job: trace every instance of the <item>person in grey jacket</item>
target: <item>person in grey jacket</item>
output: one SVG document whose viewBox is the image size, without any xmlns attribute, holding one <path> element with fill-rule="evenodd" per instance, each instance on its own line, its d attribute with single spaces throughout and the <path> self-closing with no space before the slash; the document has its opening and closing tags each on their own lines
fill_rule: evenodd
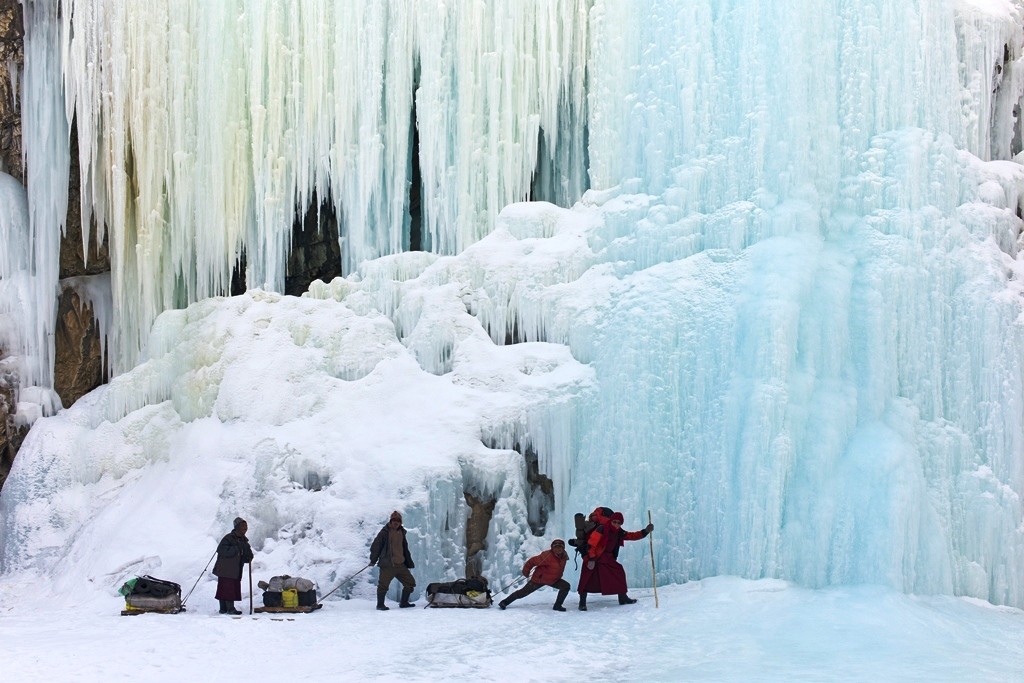
<svg viewBox="0 0 1024 683">
<path fill-rule="evenodd" d="M 224 536 L 217 548 L 217 559 L 212 573 L 219 578 L 215 597 L 220 602 L 220 614 L 238 615 L 242 613 L 235 608 L 234 602 L 241 600 L 241 582 L 244 564 L 251 563 L 254 557 L 247 536 L 247 522 L 239 517 L 234 520 L 232 531 Z"/>
<path fill-rule="evenodd" d="M 415 566 L 410 554 L 406 537 L 406 531 L 402 525 L 402 516 L 397 510 L 391 513 L 389 521 L 376 536 L 371 546 L 369 565 L 378 564 L 379 574 L 377 593 L 377 609 L 383 611 L 390 610 L 384 603 L 387 591 L 393 579 L 398 578 L 402 585 L 403 589 L 399 606 L 403 608 L 416 606 L 408 600 L 415 588 L 415 580 L 410 570 Z"/>
</svg>

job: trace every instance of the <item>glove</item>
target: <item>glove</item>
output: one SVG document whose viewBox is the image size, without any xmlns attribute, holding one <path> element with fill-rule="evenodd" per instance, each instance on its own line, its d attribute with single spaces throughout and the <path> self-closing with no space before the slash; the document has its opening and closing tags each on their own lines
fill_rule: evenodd
<svg viewBox="0 0 1024 683">
<path fill-rule="evenodd" d="M 650 523 L 646 526 L 645 531 L 649 534 L 654 530 L 654 526 L 653 523 Z"/>
<path fill-rule="evenodd" d="M 376 563 L 376 561 L 372 559 L 371 558 L 367 566 L 374 566 Z"/>
<path fill-rule="evenodd" d="M 595 561 L 592 559 L 587 561 L 587 569 L 592 570 L 594 569 L 595 565 Z"/>
</svg>

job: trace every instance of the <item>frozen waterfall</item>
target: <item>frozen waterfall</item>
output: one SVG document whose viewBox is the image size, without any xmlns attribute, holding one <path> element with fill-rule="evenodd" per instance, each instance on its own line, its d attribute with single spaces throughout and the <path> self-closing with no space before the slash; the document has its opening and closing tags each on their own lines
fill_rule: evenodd
<svg viewBox="0 0 1024 683">
<path fill-rule="evenodd" d="M 70 553 L 90 578 L 115 570 L 95 547 L 134 538 L 126 514 L 153 514 L 190 543 L 201 543 L 240 508 L 263 538 L 267 566 L 337 578 L 325 566 L 358 555 L 371 526 L 394 505 L 409 510 L 418 565 L 430 576 L 459 573 L 470 496 L 493 502 L 484 567 L 490 576 L 511 575 L 526 552 L 569 530 L 571 512 L 612 504 L 634 529 L 656 516 L 659 581 L 678 582 L 720 574 L 782 578 L 808 586 L 877 582 L 909 592 L 957 594 L 1024 607 L 1024 268 L 1019 253 L 1024 188 L 1020 112 L 1024 82 L 1024 5 L 1018 0 L 739 0 L 578 0 L 247 2 L 65 0 L 59 35 L 65 98 L 62 122 L 78 118 L 84 209 L 111 240 L 115 380 L 71 409 L 34 426 L 0 500 L 3 569 L 47 566 Z M 261 291 L 281 287 L 293 220 L 315 196 L 329 197 L 340 217 L 345 278 L 315 284 L 301 301 Z M 234 265 L 244 253 L 250 294 L 223 301 Z M 422 226 L 413 226 L 408 195 L 415 165 L 421 176 Z M 162 543 L 152 556 L 187 573 L 184 550 Z M 54 200 L 41 182 L 29 186 L 32 221 Z M 29 157 L 61 163 L 63 149 L 27 139 Z M 623 553 L 629 576 L 643 583 L 645 556 Z M 159 473 L 180 486 L 140 502 L 132 492 L 159 490 Z M 429 253 L 405 253 L 416 229 Z M 26 99 L 46 91 L 26 75 Z"/>
</svg>

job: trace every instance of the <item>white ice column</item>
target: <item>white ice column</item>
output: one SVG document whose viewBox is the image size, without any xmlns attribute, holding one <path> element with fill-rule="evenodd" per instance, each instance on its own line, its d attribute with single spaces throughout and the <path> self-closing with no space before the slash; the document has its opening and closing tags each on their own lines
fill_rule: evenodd
<svg viewBox="0 0 1024 683">
<path fill-rule="evenodd" d="M 25 61 L 24 82 L 22 86 L 22 130 L 28 194 L 29 235 L 27 243 L 28 269 L 32 280 L 30 301 L 25 302 L 25 326 L 27 363 L 21 385 L 53 386 L 54 332 L 58 288 L 60 243 L 67 214 L 68 175 L 70 162 L 68 128 L 62 90 L 59 31 L 56 0 L 27 0 L 24 4 L 25 35 L 24 39 Z"/>
</svg>

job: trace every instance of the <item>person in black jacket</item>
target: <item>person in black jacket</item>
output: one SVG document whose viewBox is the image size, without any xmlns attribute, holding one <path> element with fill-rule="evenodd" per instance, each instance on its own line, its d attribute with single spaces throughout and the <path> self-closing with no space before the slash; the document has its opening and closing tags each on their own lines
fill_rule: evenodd
<svg viewBox="0 0 1024 683">
<path fill-rule="evenodd" d="M 383 611 L 390 610 L 384 603 L 388 588 L 395 577 L 404 585 L 399 606 L 403 608 L 415 606 L 409 600 L 415 586 L 415 580 L 410 570 L 415 566 L 410 554 L 406 537 L 406 531 L 402 525 L 402 516 L 397 510 L 391 513 L 389 521 L 376 536 L 371 546 L 369 565 L 378 564 L 379 574 L 377 593 L 377 609 Z"/>
<path fill-rule="evenodd" d="M 247 524 L 245 520 L 239 517 L 234 520 L 233 531 L 224 536 L 217 548 L 217 559 L 212 573 L 219 578 L 215 597 L 220 602 L 220 614 L 241 615 L 235 607 L 234 602 L 241 599 L 241 582 L 244 564 L 252 562 L 254 556 L 246 536 Z"/>
</svg>

